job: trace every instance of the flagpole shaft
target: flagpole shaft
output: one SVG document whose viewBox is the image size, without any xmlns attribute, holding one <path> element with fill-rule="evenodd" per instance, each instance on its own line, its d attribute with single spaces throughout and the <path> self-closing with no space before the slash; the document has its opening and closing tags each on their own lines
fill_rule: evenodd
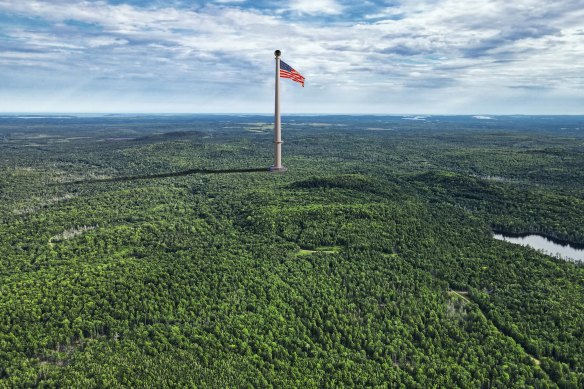
<svg viewBox="0 0 584 389">
<path fill-rule="evenodd" d="M 282 169 L 281 158 L 281 147 L 282 143 L 281 136 L 281 126 L 280 103 L 280 52 L 276 50 L 275 65 L 275 107 L 274 130 L 274 150 L 275 154 L 274 161 L 274 169 L 277 170 Z"/>
</svg>

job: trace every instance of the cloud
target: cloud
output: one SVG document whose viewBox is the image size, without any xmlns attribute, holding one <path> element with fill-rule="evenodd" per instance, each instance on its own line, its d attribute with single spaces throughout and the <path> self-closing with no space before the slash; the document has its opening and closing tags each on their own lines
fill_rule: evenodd
<svg viewBox="0 0 584 389">
<path fill-rule="evenodd" d="M 343 10 L 343 7 L 337 1 L 333 0 L 291 0 L 287 2 L 287 10 L 300 14 L 317 15 L 319 14 L 332 15 L 340 14 Z"/>
<path fill-rule="evenodd" d="M 541 85 L 509 85 L 508 88 L 515 89 L 519 89 L 537 91 L 547 90 L 551 90 L 552 88 L 551 86 Z"/>
<path fill-rule="evenodd" d="M 584 54 L 581 23 L 584 11 L 577 0 L 560 0 L 549 4 L 536 0 L 503 1 L 499 0 L 470 0 L 398 1 L 392 7 L 327 0 L 299 0 L 288 2 L 285 9 L 273 2 L 221 1 L 204 5 L 181 6 L 179 2 L 153 2 L 142 6 L 104 2 L 0 0 L 0 11 L 13 21 L 0 28 L 0 69 L 12 82 L 35 89 L 26 79 L 55 71 L 63 83 L 80 84 L 85 97 L 92 91 L 136 91 L 159 96 L 163 99 L 173 98 L 209 101 L 210 93 L 217 102 L 228 93 L 236 100 L 240 99 L 251 107 L 249 95 L 264 94 L 273 81 L 273 49 L 281 49 L 286 60 L 308 78 L 302 101 L 291 101 L 294 107 L 306 109 L 306 101 L 324 107 L 353 103 L 360 109 L 369 109 L 365 101 L 388 101 L 381 97 L 389 93 L 401 97 L 391 102 L 396 106 L 407 100 L 408 93 L 429 96 L 412 101 L 428 106 L 449 99 L 448 110 L 466 106 L 472 99 L 452 98 L 453 93 L 485 95 L 484 88 L 500 91 L 501 95 L 539 90 L 560 90 L 571 96 L 582 94 L 584 70 L 581 59 Z"/>
<path fill-rule="evenodd" d="M 87 46 L 93 48 L 107 46 L 120 45 L 124 45 L 129 43 L 126 39 L 116 38 L 109 36 L 98 36 L 94 38 L 89 38 L 87 41 Z"/>
</svg>

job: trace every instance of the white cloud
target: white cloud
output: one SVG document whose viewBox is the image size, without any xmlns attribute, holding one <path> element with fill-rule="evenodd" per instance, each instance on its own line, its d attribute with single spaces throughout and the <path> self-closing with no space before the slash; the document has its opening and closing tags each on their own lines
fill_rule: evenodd
<svg viewBox="0 0 584 389">
<path fill-rule="evenodd" d="M 545 5 L 537 0 L 502 1 L 470 0 L 463 3 L 453 0 L 442 0 L 430 2 L 404 1 L 394 7 L 379 10 L 374 17 L 323 23 L 318 20 L 317 15 L 342 16 L 343 8 L 335 1 L 291 1 L 288 13 L 312 16 L 287 18 L 287 13 L 211 4 L 199 9 L 145 8 L 96 2 L 58 1 L 0 1 L 0 12 L 45 19 L 55 27 L 36 30 L 31 27 L 3 29 L 6 38 L 0 54 L 0 70 L 9 76 L 24 78 L 26 74 L 6 72 L 21 65 L 46 69 L 51 67 L 72 77 L 114 80 L 129 89 L 143 85 L 144 79 L 153 80 L 161 90 L 201 93 L 200 85 L 209 85 L 208 90 L 230 88 L 235 93 L 248 94 L 272 83 L 272 54 L 274 49 L 281 49 L 286 60 L 307 77 L 307 87 L 303 93 L 315 93 L 314 105 L 330 98 L 332 106 L 343 97 L 363 107 L 363 98 L 373 102 L 390 93 L 401 97 L 389 102 L 395 106 L 410 101 L 405 96 L 415 90 L 416 100 L 430 108 L 439 104 L 446 109 L 462 108 L 480 101 L 479 96 L 505 96 L 518 101 L 528 91 L 554 89 L 578 96 L 584 88 L 584 46 L 581 23 L 584 18 L 584 9 L 574 1 L 559 1 Z M 66 24 L 72 20 L 94 26 L 89 31 Z M 485 93 L 485 87 L 498 93 Z"/>
<path fill-rule="evenodd" d="M 286 3 L 287 7 L 286 10 L 292 11 L 301 14 L 315 15 L 322 14 L 334 15 L 342 13 L 343 8 L 337 1 L 333 0 L 291 0 Z"/>
<path fill-rule="evenodd" d="M 113 45 L 124 45 L 128 43 L 128 41 L 124 39 L 116 38 L 109 36 L 100 36 L 102 37 L 97 37 L 88 39 L 86 44 L 90 47 L 115 46 Z"/>
</svg>

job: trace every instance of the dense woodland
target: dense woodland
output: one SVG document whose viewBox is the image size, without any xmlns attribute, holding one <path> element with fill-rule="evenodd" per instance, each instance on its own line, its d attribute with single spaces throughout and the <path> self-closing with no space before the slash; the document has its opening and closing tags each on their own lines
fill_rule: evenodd
<svg viewBox="0 0 584 389">
<path fill-rule="evenodd" d="M 429 117 L 422 121 L 396 117 L 293 116 L 284 119 L 284 163 L 290 170 L 284 174 L 267 173 L 272 151 L 271 118 L 258 116 L 98 117 L 0 118 L 0 387 L 54 386 L 73 387 L 371 387 L 584 388 L 584 266 L 558 259 L 529 248 L 492 239 L 493 231 L 539 234 L 576 245 L 584 243 L 584 117 L 497 117 L 491 121 L 467 117 Z"/>
</svg>

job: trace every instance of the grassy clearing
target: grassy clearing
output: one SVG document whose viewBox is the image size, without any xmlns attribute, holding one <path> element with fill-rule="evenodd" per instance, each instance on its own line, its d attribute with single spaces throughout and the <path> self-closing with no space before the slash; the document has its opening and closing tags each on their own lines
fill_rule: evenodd
<svg viewBox="0 0 584 389">
<path fill-rule="evenodd" d="M 320 247 L 316 247 L 314 250 L 308 249 L 300 249 L 296 254 L 296 256 L 303 256 L 310 255 L 314 253 L 318 253 L 333 254 L 340 252 L 341 248 L 340 246 L 318 246 Z"/>
</svg>

